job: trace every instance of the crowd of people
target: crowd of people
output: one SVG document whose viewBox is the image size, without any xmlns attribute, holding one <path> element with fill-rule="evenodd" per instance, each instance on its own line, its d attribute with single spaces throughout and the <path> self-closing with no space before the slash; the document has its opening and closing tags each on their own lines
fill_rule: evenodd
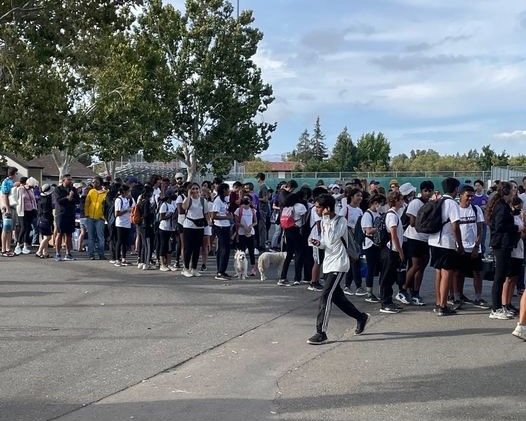
<svg viewBox="0 0 526 421">
<path fill-rule="evenodd" d="M 377 182 L 354 179 L 347 183 L 335 183 L 328 186 L 321 180 L 314 186 L 300 186 L 293 180 L 279 183 L 275 190 L 268 188 L 264 173 L 257 174 L 257 185 L 236 181 L 230 185 L 218 178 L 200 183 L 185 181 L 182 172 L 171 179 L 154 175 L 144 184 L 131 175 L 124 180 L 98 177 L 88 182 L 74 183 L 71 175 L 65 174 L 57 185 L 46 184 L 39 186 L 36 179 L 17 176 L 17 168 L 10 167 L 1 185 L 2 207 L 2 257 L 32 254 L 32 247 L 36 247 L 35 257 L 43 259 L 53 257 L 56 262 L 76 260 L 75 253 L 83 252 L 92 260 L 106 260 L 118 267 L 136 265 L 139 270 L 179 271 L 184 277 L 197 277 L 207 270 L 209 256 L 216 256 L 216 280 L 230 280 L 228 270 L 232 248 L 246 250 L 250 263 L 249 276 L 257 275 L 256 254 L 281 250 L 286 253 L 277 285 L 282 286 L 307 284 L 309 290 L 322 292 L 316 334 L 310 343 L 324 343 L 331 302 L 358 321 L 356 333 L 362 333 L 370 315 L 359 311 L 344 297 L 355 296 L 380 305 L 380 312 L 394 314 L 403 310 L 403 305 L 426 305 L 420 291 L 425 268 L 430 264 L 435 270 L 434 310 L 437 316 L 452 316 L 466 304 L 489 310 L 490 319 L 505 320 L 520 317 L 514 335 L 526 340 L 526 304 L 516 308 L 512 303 L 513 294 L 524 295 L 524 259 L 526 176 L 521 186 L 514 181 L 496 182 L 486 191 L 483 180 L 461 182 L 453 177 L 442 180 L 441 194 L 432 181 L 423 181 L 418 189 L 409 183 L 400 184 L 392 179 L 387 192 Z M 439 231 L 425 231 L 422 227 L 422 210 L 434 201 L 441 220 Z M 489 276 L 493 281 L 491 298 L 488 303 L 482 295 L 482 281 Z M 474 297 L 468 298 L 464 293 L 465 277 L 473 279 Z M 346 243 L 350 238 L 363 258 L 350 257 Z M 288 279 L 289 266 L 294 262 L 292 280 Z M 131 253 L 136 254 L 136 261 L 131 261 Z M 378 275 L 378 288 L 373 284 Z"/>
</svg>

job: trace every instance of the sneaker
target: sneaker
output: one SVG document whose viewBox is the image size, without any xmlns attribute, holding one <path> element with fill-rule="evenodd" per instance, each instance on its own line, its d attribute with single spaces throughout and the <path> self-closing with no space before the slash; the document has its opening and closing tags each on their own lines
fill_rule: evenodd
<svg viewBox="0 0 526 421">
<path fill-rule="evenodd" d="M 344 293 L 344 294 L 352 296 L 355 295 L 354 292 L 353 293 L 349 287 L 344 287 L 343 291 Z"/>
<path fill-rule="evenodd" d="M 514 313 L 515 316 L 518 316 L 519 314 L 519 309 L 512 305 L 513 304 L 509 304 L 507 305 L 506 306 L 507 310 L 508 310 Z"/>
<path fill-rule="evenodd" d="M 472 301 L 473 306 L 484 309 L 489 309 L 490 307 L 489 303 L 486 300 L 482 299 L 476 299 Z"/>
<path fill-rule="evenodd" d="M 199 273 L 196 269 L 192 269 L 191 272 L 192 276 L 196 277 L 200 277 L 202 276 L 201 273 Z"/>
<path fill-rule="evenodd" d="M 512 334 L 518 338 L 523 340 L 526 341 L 526 325 L 522 325 L 518 324 L 512 333 Z"/>
<path fill-rule="evenodd" d="M 509 320 L 509 318 L 508 316 L 502 308 L 500 308 L 496 310 L 491 310 L 490 315 L 489 313 L 489 318 L 492 319 L 505 320 Z"/>
<path fill-rule="evenodd" d="M 114 259 L 110 259 L 109 262 L 111 264 L 115 264 L 117 261 Z"/>
<path fill-rule="evenodd" d="M 138 263 L 137 266 L 138 269 L 141 270 L 144 268 L 145 264 L 141 263 Z"/>
<path fill-rule="evenodd" d="M 426 305 L 426 304 L 420 296 L 414 296 L 412 297 L 411 298 L 411 303 L 414 305 L 418 306 L 422 306 Z"/>
<path fill-rule="evenodd" d="M 192 270 L 187 269 L 183 269 L 181 272 L 182 275 L 186 277 L 193 277 L 193 275 L 191 271 Z"/>
<path fill-rule="evenodd" d="M 472 304 L 473 304 L 474 300 L 472 300 L 464 295 L 463 293 L 460 297 L 460 299 L 463 303 Z"/>
<path fill-rule="evenodd" d="M 307 340 L 307 343 L 314 345 L 320 345 L 326 343 L 328 339 L 326 334 L 324 333 L 316 333 L 316 334 Z"/>
<path fill-rule="evenodd" d="M 20 255 L 22 252 L 22 250 L 21 246 L 17 244 L 14 250 L 14 254 L 16 255 Z"/>
<path fill-rule="evenodd" d="M 176 265 L 168 265 L 168 269 L 169 267 L 170 271 L 174 271 L 174 272 L 178 270 L 175 266 Z"/>
<path fill-rule="evenodd" d="M 509 319 L 513 319 L 517 317 L 517 313 L 511 309 L 510 309 L 507 307 L 503 307 L 503 311 L 504 313 L 508 318 Z"/>
<path fill-rule="evenodd" d="M 299 281 L 294 280 L 292 285 L 297 286 L 301 284 L 301 282 Z"/>
<path fill-rule="evenodd" d="M 114 266 L 119 267 L 124 266 L 121 261 L 115 261 Z"/>
<path fill-rule="evenodd" d="M 395 297 L 396 300 L 406 305 L 411 304 L 409 294 L 405 291 L 400 291 Z"/>
<path fill-rule="evenodd" d="M 130 264 L 131 263 L 126 260 L 121 260 L 121 266 L 129 266 Z"/>
<path fill-rule="evenodd" d="M 401 312 L 393 305 L 391 303 L 390 305 L 386 305 L 381 307 L 380 310 L 381 313 L 394 314 Z"/>
<path fill-rule="evenodd" d="M 65 255 L 63 260 L 66 261 L 74 261 L 77 259 L 73 257 L 72 254 L 69 253 Z"/>
<path fill-rule="evenodd" d="M 168 272 L 170 271 L 169 267 L 165 265 L 161 265 L 159 269 L 160 271 L 164 272 Z"/>
<path fill-rule="evenodd" d="M 255 248 L 254 251 L 254 255 L 256 256 L 260 254 L 260 252 L 258 248 Z"/>
<path fill-rule="evenodd" d="M 177 270 L 181 270 L 182 268 L 181 264 L 178 262 L 177 261 L 174 265 Z"/>
<path fill-rule="evenodd" d="M 316 282 L 309 284 L 310 285 L 306 288 L 311 291 L 316 291 L 318 292 L 323 291 L 323 287 L 319 282 Z"/>
<path fill-rule="evenodd" d="M 200 270 L 201 271 L 207 271 L 207 266 L 204 264 L 202 264 Z"/>
<path fill-rule="evenodd" d="M 362 319 L 357 322 L 357 326 L 355 330 L 355 335 L 359 335 L 362 334 L 365 329 L 366 326 L 370 319 L 370 314 L 366 313 L 363 313 Z"/>
<path fill-rule="evenodd" d="M 381 300 L 372 293 L 368 293 L 365 299 L 366 302 L 373 303 L 379 303 L 380 301 Z"/>
<path fill-rule="evenodd" d="M 460 310 L 462 307 L 462 301 L 458 300 L 455 300 L 452 302 L 451 309 L 456 310 Z"/>
<path fill-rule="evenodd" d="M 355 295 L 358 296 L 363 296 L 367 295 L 367 292 L 366 288 L 362 287 L 358 287 L 355 292 Z"/>
<path fill-rule="evenodd" d="M 23 255 L 24 254 L 26 255 L 31 253 L 31 251 L 25 244 L 21 251 Z"/>
<path fill-rule="evenodd" d="M 218 273 L 217 274 L 214 278 L 214 279 L 223 281 L 227 281 L 227 278 L 222 275 L 224 274 Z"/>
<path fill-rule="evenodd" d="M 456 314 L 456 310 L 452 309 L 451 308 L 446 306 L 447 307 L 439 307 L 437 311 L 437 316 L 447 316 Z"/>
<path fill-rule="evenodd" d="M 289 281 L 286 279 L 280 279 L 279 281 L 278 279 L 277 285 L 280 286 L 289 286 L 291 285 Z"/>
<path fill-rule="evenodd" d="M 58 262 L 62 261 L 62 258 L 60 254 L 56 254 L 54 259 L 57 263 Z"/>
</svg>

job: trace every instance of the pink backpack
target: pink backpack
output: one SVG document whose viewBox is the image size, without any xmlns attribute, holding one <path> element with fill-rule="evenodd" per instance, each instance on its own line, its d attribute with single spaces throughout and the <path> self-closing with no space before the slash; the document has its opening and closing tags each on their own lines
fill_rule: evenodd
<svg viewBox="0 0 526 421">
<path fill-rule="evenodd" d="M 291 228 L 295 226 L 294 210 L 294 206 L 290 206 L 292 207 L 284 207 L 281 212 L 280 219 L 280 225 L 282 229 L 286 229 Z"/>
</svg>

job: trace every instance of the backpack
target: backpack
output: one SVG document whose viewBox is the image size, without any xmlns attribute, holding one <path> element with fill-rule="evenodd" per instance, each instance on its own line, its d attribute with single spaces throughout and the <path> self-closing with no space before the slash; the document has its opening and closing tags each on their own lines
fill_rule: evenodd
<svg viewBox="0 0 526 421">
<path fill-rule="evenodd" d="M 392 211 L 388 211 L 375 219 L 373 223 L 373 227 L 377 229 L 376 230 L 371 239 L 375 245 L 381 248 L 385 248 L 390 239 L 390 233 L 387 228 L 386 223 L 386 217 L 388 213 L 396 213 Z"/>
<path fill-rule="evenodd" d="M 142 203 L 140 203 L 135 206 L 132 210 L 131 215 L 131 220 L 132 224 L 137 225 L 138 225 L 142 224 L 143 220 L 143 214 L 141 213 L 141 209 Z"/>
<path fill-rule="evenodd" d="M 365 242 L 366 235 L 363 230 L 361 223 L 362 221 L 363 215 L 362 215 L 358 217 L 355 227 L 354 232 L 354 239 L 357 245 L 362 246 Z"/>
<path fill-rule="evenodd" d="M 352 263 L 356 261 L 360 258 L 360 248 L 355 241 L 353 233 L 351 229 L 347 226 L 347 235 L 341 238 L 347 253 L 347 254 Z M 344 218 L 343 216 L 339 216 L 339 218 Z"/>
<path fill-rule="evenodd" d="M 282 229 L 287 229 L 291 228 L 295 226 L 294 210 L 294 206 L 289 206 L 291 207 L 284 207 L 281 212 L 280 219 L 280 225 Z"/>
<path fill-rule="evenodd" d="M 114 206 L 116 197 L 112 194 L 108 193 L 105 197 L 103 201 L 103 213 L 106 220 L 109 226 L 111 226 L 115 225 L 116 215 L 115 217 Z"/>
<path fill-rule="evenodd" d="M 404 232 L 406 229 L 410 224 L 410 219 L 408 215 L 407 214 L 408 205 L 406 205 L 402 214 L 400 218 L 403 228 Z"/>
<path fill-rule="evenodd" d="M 442 222 L 442 203 L 449 198 L 441 198 L 434 201 L 430 200 L 427 202 L 418 210 L 416 218 L 415 227 L 416 231 L 421 233 L 430 234 L 441 232 L 443 227 L 449 220 L 449 218 L 444 222 Z"/>
</svg>

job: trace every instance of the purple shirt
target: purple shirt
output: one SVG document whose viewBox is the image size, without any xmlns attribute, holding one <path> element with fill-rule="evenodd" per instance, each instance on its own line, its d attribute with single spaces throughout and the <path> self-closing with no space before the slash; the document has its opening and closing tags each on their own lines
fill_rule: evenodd
<svg viewBox="0 0 526 421">
<path fill-rule="evenodd" d="M 486 194 L 478 195 L 475 193 L 472 200 L 472 204 L 477 205 L 483 209 L 484 209 L 489 201 L 489 199 L 487 195 Z"/>
</svg>

